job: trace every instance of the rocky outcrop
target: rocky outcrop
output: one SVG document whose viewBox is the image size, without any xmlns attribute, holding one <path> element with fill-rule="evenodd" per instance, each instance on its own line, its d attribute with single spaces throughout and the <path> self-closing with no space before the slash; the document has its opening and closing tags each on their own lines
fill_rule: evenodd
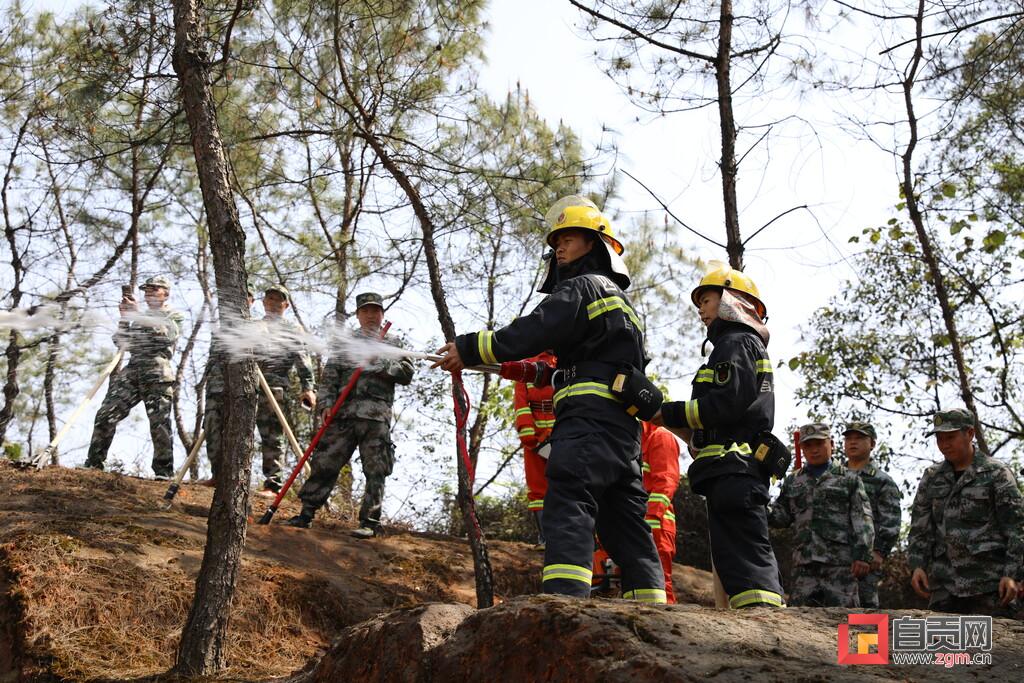
<svg viewBox="0 0 1024 683">
<path fill-rule="evenodd" d="M 520 597 L 489 609 L 475 611 L 438 604 L 395 612 L 348 629 L 310 672 L 292 680 L 296 683 L 325 683 L 343 680 L 400 681 L 404 683 L 435 681 L 566 681 L 743 681 L 756 680 L 825 681 L 906 680 L 955 681 L 969 674 L 979 680 L 1020 680 L 1024 662 L 1020 640 L 1024 634 L 1023 623 L 1003 619 L 995 620 L 992 665 L 945 668 L 932 665 L 840 667 L 837 662 L 838 625 L 847 621 L 848 610 L 801 608 L 724 611 L 689 605 L 647 606 L 620 600 L 575 600 L 553 596 Z"/>
</svg>

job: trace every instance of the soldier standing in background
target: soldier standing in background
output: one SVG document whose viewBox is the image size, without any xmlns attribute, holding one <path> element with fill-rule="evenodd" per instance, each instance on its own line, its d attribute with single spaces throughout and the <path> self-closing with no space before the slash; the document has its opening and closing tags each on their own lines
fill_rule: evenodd
<svg viewBox="0 0 1024 683">
<path fill-rule="evenodd" d="M 964 408 L 935 413 L 932 434 L 945 460 L 928 468 L 921 479 L 913 505 L 911 527 L 908 541 L 912 588 L 920 596 L 929 599 L 929 609 L 964 614 L 986 614 L 994 616 L 1014 616 L 1010 604 L 1017 596 L 1024 571 L 1024 504 L 1015 476 L 1007 466 L 983 453 L 974 443 L 975 416 Z"/>
<path fill-rule="evenodd" d="M 285 411 L 285 398 L 291 383 L 289 375 L 292 369 L 296 370 L 300 384 L 300 401 L 310 409 L 316 404 L 316 395 L 313 389 L 314 378 L 311 362 L 300 337 L 303 329 L 297 324 L 282 317 L 290 305 L 290 294 L 283 285 L 273 285 L 266 290 L 262 301 L 265 313 L 262 321 L 266 328 L 268 341 L 257 353 L 258 365 L 279 406 Z M 274 497 L 280 489 L 282 484 L 281 476 L 286 444 L 283 428 L 264 392 L 260 390 L 256 421 L 261 441 L 263 475 L 265 480 L 261 495 Z"/>
<path fill-rule="evenodd" d="M 218 468 L 222 423 L 222 412 L 224 384 L 223 367 L 229 360 L 229 353 L 221 337 L 218 329 L 212 333 L 208 361 L 205 373 L 205 393 L 203 425 L 207 455 L 211 465 L 212 479 L 211 483 L 216 481 Z M 256 297 L 251 285 L 247 290 L 247 304 L 251 308 Z"/>
<path fill-rule="evenodd" d="M 873 426 L 866 422 L 849 422 L 844 431 L 844 450 L 847 460 L 847 469 L 860 475 L 871 505 L 875 534 L 870 573 L 859 579 L 859 590 L 860 606 L 864 608 L 879 608 L 878 589 L 883 561 L 889 555 L 899 535 L 901 520 L 900 502 L 902 495 L 899 488 L 890 476 L 879 468 L 871 458 L 871 454 L 877 442 L 877 435 Z"/>
<path fill-rule="evenodd" d="M 141 286 L 148 309 L 144 314 L 139 314 L 135 299 L 129 294 L 123 297 L 119 305 L 121 319 L 113 338 L 116 345 L 130 356 L 127 366 L 112 379 L 97 415 L 85 466 L 102 470 L 118 423 L 124 419 L 138 402 L 143 401 L 147 413 L 153 445 L 152 467 L 157 479 L 169 479 L 173 474 L 173 454 L 171 408 L 175 374 L 170 362 L 180 331 L 183 315 L 167 305 L 171 284 L 167 277 L 156 276 L 148 279 Z"/>
<path fill-rule="evenodd" d="M 409 385 L 413 376 L 413 363 L 408 357 L 391 358 L 384 357 L 367 364 L 347 400 L 336 415 L 311 457 L 312 472 L 299 493 L 302 503 L 302 512 L 285 523 L 290 526 L 308 529 L 318 509 L 326 503 L 342 469 L 349 461 L 358 445 L 366 485 L 359 515 L 359 527 L 351 533 L 358 538 L 371 538 L 379 533 L 381 513 L 386 478 L 393 471 L 395 451 L 390 432 L 396 384 Z M 358 366 L 351 359 L 341 356 L 328 359 L 320 382 L 318 411 L 325 417 Z M 383 298 L 377 293 L 363 293 L 356 297 L 356 314 L 360 327 L 357 335 L 370 340 L 378 341 L 383 319 Z M 400 348 L 400 342 L 388 335 L 380 342 Z"/>
<path fill-rule="evenodd" d="M 813 423 L 800 428 L 800 441 L 806 460 L 805 466 L 785 479 L 780 493 L 769 513 L 769 525 L 778 528 L 795 527 L 792 583 L 789 594 L 789 604 L 795 606 L 836 607 L 859 607 L 858 580 L 869 573 L 874 537 L 870 503 L 860 477 L 831 462 L 832 442 L 827 424 Z"/>
</svg>

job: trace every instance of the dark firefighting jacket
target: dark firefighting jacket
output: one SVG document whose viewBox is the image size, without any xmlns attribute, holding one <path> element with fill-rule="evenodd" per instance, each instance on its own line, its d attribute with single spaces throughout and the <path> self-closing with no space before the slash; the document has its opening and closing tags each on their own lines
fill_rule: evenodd
<svg viewBox="0 0 1024 683">
<path fill-rule="evenodd" d="M 599 421 L 626 429 L 639 438 L 636 419 L 627 414 L 621 401 L 609 391 L 609 382 L 616 369 L 627 365 L 642 371 L 647 362 L 642 326 L 627 297 L 591 253 L 559 269 L 560 280 L 551 293 L 531 313 L 516 319 L 503 329 L 460 335 L 454 341 L 463 362 L 468 366 L 528 358 L 551 348 L 557 357 L 554 400 L 557 433 L 566 420 L 577 417 Z"/>
<path fill-rule="evenodd" d="M 708 339 L 715 346 L 706 363 L 701 366 L 693 380 L 691 400 L 668 403 L 661 408 L 665 424 L 672 427 L 688 427 L 694 430 L 693 445 L 698 449 L 688 473 L 692 489 L 699 494 L 701 483 L 720 475 L 734 473 L 748 473 L 761 477 L 751 451 L 756 437 L 761 431 L 770 431 L 774 423 L 774 385 L 771 363 L 761 337 L 749 327 L 740 323 L 716 319 L 708 329 Z"/>
</svg>

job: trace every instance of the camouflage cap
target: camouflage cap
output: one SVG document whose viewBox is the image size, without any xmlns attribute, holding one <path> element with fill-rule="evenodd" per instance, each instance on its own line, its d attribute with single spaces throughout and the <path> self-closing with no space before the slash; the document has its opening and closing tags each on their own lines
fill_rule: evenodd
<svg viewBox="0 0 1024 683">
<path fill-rule="evenodd" d="M 270 286 L 265 290 L 264 295 L 271 293 L 276 293 L 283 297 L 286 302 L 290 302 L 290 294 L 288 290 L 284 285 L 280 284 L 276 284 Z"/>
<path fill-rule="evenodd" d="M 949 432 L 963 430 L 975 427 L 975 419 L 973 414 L 969 411 L 962 408 L 952 410 L 936 412 L 933 416 L 933 430 L 928 433 L 929 436 L 939 432 Z"/>
<path fill-rule="evenodd" d="M 802 426 L 799 431 L 800 435 L 799 442 L 802 444 L 809 440 L 822 439 L 829 439 L 831 438 L 829 425 L 822 423 L 811 423 Z"/>
<path fill-rule="evenodd" d="M 171 282 L 169 278 L 163 275 L 159 275 L 148 278 L 140 287 L 141 290 L 145 290 L 149 288 L 163 288 L 169 292 L 171 288 Z"/>
<path fill-rule="evenodd" d="M 365 292 L 356 296 L 356 308 L 357 310 L 367 305 L 377 305 L 383 309 L 383 299 L 380 294 L 372 292 Z"/>
<path fill-rule="evenodd" d="M 850 433 L 859 433 L 869 437 L 873 440 L 877 440 L 877 434 L 875 428 L 869 422 L 862 422 L 855 421 L 847 423 L 843 433 L 844 436 Z"/>
</svg>

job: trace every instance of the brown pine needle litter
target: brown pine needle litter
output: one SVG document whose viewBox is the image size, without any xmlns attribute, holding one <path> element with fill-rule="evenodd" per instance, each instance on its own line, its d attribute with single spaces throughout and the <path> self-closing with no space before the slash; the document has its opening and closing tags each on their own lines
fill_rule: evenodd
<svg viewBox="0 0 1024 683">
<path fill-rule="evenodd" d="M 115 507 L 105 506 L 83 491 L 68 491 L 82 485 L 57 468 L 18 477 L 19 495 L 14 494 L 9 468 L 0 469 L 0 499 L 12 503 L 29 493 L 35 503 L 32 507 L 0 504 L 0 570 L 6 577 L 15 609 L 5 611 L 4 619 L 17 619 L 26 651 L 21 653 L 25 672 L 45 672 L 67 680 L 136 678 L 165 673 L 171 666 L 192 598 L 204 538 L 134 523 L 131 508 L 146 506 L 152 516 L 152 499 L 159 496 L 159 485 L 123 478 L 111 485 L 109 475 L 74 473 L 77 477 L 105 480 L 99 490 L 119 489 Z M 232 610 L 228 656 L 230 667 L 222 677 L 235 680 L 283 676 L 300 668 L 352 620 L 342 595 L 325 580 L 248 558 L 244 561 Z"/>
</svg>

